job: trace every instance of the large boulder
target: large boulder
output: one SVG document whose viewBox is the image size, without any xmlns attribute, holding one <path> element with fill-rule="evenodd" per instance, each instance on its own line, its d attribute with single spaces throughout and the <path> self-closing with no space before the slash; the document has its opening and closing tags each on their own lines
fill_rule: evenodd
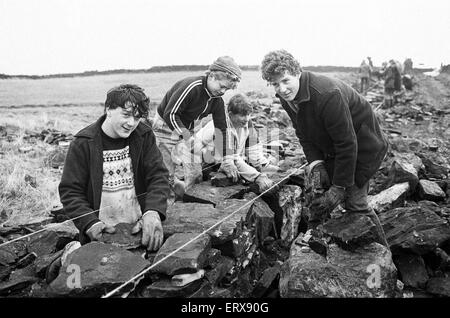
<svg viewBox="0 0 450 318">
<path fill-rule="evenodd" d="M 381 222 L 388 242 L 393 253 L 399 252 L 403 250 L 407 250 L 416 254 L 422 255 L 432 251 L 450 239 L 450 225 L 430 209 L 423 205 L 410 207 L 398 208 L 380 213 L 379 216 Z"/>
<path fill-rule="evenodd" d="M 280 280 L 280 296 L 285 298 L 336 297 L 393 297 L 397 280 L 397 275 L 391 252 L 385 247 L 377 243 L 372 243 L 352 252 L 346 251 L 333 244 L 329 245 L 327 257 L 312 252 L 306 253 L 302 252 L 302 248 L 296 244 L 292 244 L 289 258 L 282 266 Z"/>
<path fill-rule="evenodd" d="M 49 292 L 52 296 L 58 297 L 77 296 L 98 297 L 126 282 L 149 266 L 149 262 L 127 250 L 112 245 L 99 242 L 91 242 L 77 249 L 68 255 L 67 260 L 61 268 L 59 275 L 50 285 Z M 123 288 L 122 292 L 127 291 L 128 286 Z"/>
<path fill-rule="evenodd" d="M 170 276 L 182 273 L 193 273 L 203 268 L 206 261 L 211 244 L 211 238 L 206 234 L 201 235 L 198 233 L 176 233 L 168 238 L 158 252 L 153 262 L 154 266 L 151 271 L 157 273 L 165 274 Z M 181 247 L 182 247 L 179 251 L 170 256 L 169 255 Z M 192 240 L 195 240 L 183 247 L 182 246 Z"/>
</svg>

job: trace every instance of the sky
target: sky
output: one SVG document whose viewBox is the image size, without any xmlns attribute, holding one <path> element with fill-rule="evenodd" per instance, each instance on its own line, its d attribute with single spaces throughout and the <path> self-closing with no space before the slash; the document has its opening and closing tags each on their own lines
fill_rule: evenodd
<svg viewBox="0 0 450 318">
<path fill-rule="evenodd" d="M 0 73 L 14 75 L 22 74 L 35 75 L 117 69 L 138 69 L 161 65 L 210 64 L 219 56 L 226 55 L 232 56 L 240 65 L 259 65 L 265 54 L 272 50 L 285 49 L 293 54 L 303 66 L 321 65 L 358 66 L 364 57 L 371 56 L 375 66 L 391 58 L 402 61 L 409 56 L 417 67 L 438 67 L 442 64 L 450 64 L 450 0 L 217 0 L 0 0 Z"/>
</svg>

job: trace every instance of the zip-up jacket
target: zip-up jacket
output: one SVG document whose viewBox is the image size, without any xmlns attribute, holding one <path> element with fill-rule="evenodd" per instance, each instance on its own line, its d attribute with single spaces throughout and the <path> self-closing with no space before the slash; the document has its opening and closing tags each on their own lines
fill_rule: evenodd
<svg viewBox="0 0 450 318">
<path fill-rule="evenodd" d="M 80 232 L 80 242 L 84 244 L 90 240 L 85 232 L 90 226 L 99 221 L 99 211 L 102 192 L 103 170 L 103 160 L 101 126 L 106 117 L 104 114 L 97 122 L 83 129 L 75 135 L 75 139 L 71 143 L 66 158 L 59 188 L 60 199 L 64 207 L 65 214 L 70 218 L 80 217 L 73 221 Z M 163 162 L 161 154 L 157 146 L 154 134 L 149 125 L 141 122 L 128 138 L 134 177 L 134 185 L 142 213 L 148 210 L 153 210 L 158 212 L 162 221 L 166 218 L 167 199 L 169 192 L 168 171 Z M 85 216 L 81 216 L 89 212 L 93 212 Z"/>
<path fill-rule="evenodd" d="M 204 75 L 185 78 L 175 83 L 169 91 L 165 95 L 157 109 L 158 113 L 164 120 L 171 130 L 182 136 L 186 141 L 191 136 L 189 131 L 193 129 L 196 121 L 200 120 L 210 114 L 212 114 L 212 118 L 214 122 L 214 126 L 221 131 L 223 138 L 223 150 L 227 151 L 224 155 L 232 153 L 226 150 L 231 148 L 228 144 L 226 131 L 227 127 L 224 102 L 222 97 L 213 97 L 207 89 L 207 76 Z"/>
</svg>

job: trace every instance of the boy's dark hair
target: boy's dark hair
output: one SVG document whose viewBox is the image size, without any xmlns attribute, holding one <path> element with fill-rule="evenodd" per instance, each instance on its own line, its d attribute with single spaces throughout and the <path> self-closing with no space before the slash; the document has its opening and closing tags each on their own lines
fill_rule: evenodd
<svg viewBox="0 0 450 318">
<path fill-rule="evenodd" d="M 231 112 L 232 114 L 239 115 L 247 115 L 251 113 L 253 109 L 252 110 L 252 106 L 248 100 L 247 97 L 241 94 L 236 94 L 230 98 L 228 105 L 228 112 Z"/>
<path fill-rule="evenodd" d="M 122 84 L 121 86 L 115 87 L 108 91 L 107 96 L 105 103 L 105 113 L 107 109 L 114 109 L 118 107 L 126 108 L 131 104 L 133 108 L 133 114 L 135 117 L 144 118 L 148 117 L 150 101 L 149 97 L 145 94 L 143 89 L 137 85 L 129 84 Z"/>
<path fill-rule="evenodd" d="M 271 81 L 281 75 L 286 71 L 294 76 L 299 75 L 302 69 L 298 61 L 290 53 L 285 50 L 278 50 L 276 51 L 272 51 L 265 55 L 261 65 L 262 78 L 267 81 Z"/>
</svg>

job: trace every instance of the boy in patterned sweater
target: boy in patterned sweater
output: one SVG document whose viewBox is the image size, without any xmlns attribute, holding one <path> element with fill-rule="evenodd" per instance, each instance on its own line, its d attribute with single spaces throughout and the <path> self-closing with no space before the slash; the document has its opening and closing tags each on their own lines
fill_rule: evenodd
<svg viewBox="0 0 450 318">
<path fill-rule="evenodd" d="M 99 239 L 104 232 L 112 233 L 117 223 L 136 223 L 132 233 L 142 232 L 142 244 L 152 251 L 159 249 L 163 240 L 162 222 L 166 216 L 167 200 L 169 188 L 168 173 L 159 150 L 151 127 L 142 120 L 148 117 L 149 99 L 141 88 L 135 85 L 126 84 L 112 89 L 108 92 L 105 104 L 105 114 L 94 123 L 78 132 L 69 147 L 59 188 L 60 197 L 66 214 L 71 218 L 79 217 L 73 221 L 80 232 L 80 240 L 82 244 Z"/>
</svg>

